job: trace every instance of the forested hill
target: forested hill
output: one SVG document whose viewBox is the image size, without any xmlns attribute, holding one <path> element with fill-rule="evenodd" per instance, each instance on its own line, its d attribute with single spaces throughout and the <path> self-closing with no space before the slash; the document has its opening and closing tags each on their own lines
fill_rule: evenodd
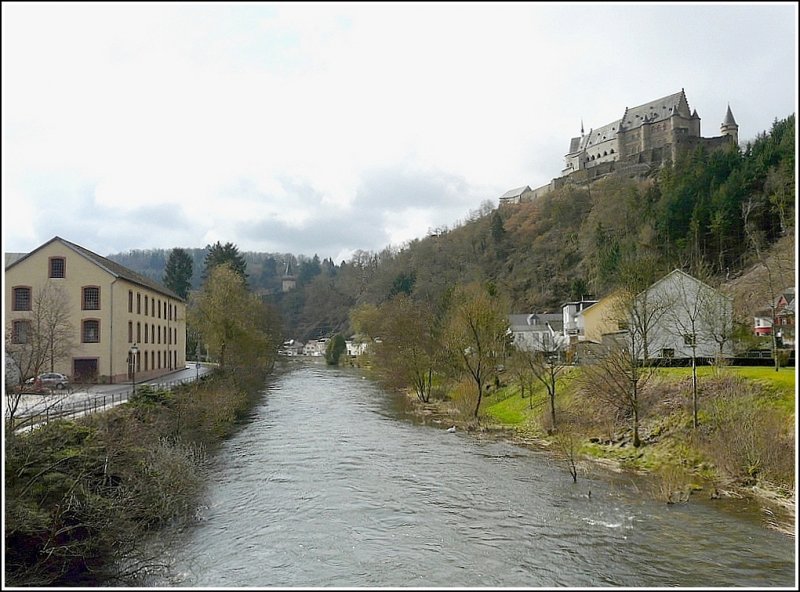
<svg viewBox="0 0 800 592">
<path fill-rule="evenodd" d="M 361 303 L 381 303 L 401 291 L 436 306 L 456 283 L 490 282 L 511 300 L 514 313 L 556 311 L 564 301 L 589 295 L 601 297 L 613 289 L 626 266 L 646 261 L 649 274 L 664 274 L 677 267 L 690 272 L 700 270 L 720 280 L 737 275 L 779 239 L 795 232 L 795 115 L 791 115 L 760 135 L 742 151 L 735 147 L 709 153 L 700 148 L 643 179 L 608 177 L 586 186 L 567 186 L 530 202 L 498 208 L 487 202 L 458 227 L 440 229 L 436 235 L 413 241 L 400 249 L 386 249 L 378 253 L 359 251 L 350 261 L 341 263 L 277 254 L 244 253 L 251 288 L 264 292 L 283 310 L 286 335 L 301 339 L 349 330 L 348 312 Z M 168 251 L 137 251 L 109 258 L 160 281 Z M 288 257 L 299 274 L 297 289 L 282 295 L 279 282 Z M 186 249 L 195 261 L 194 288 L 199 284 L 206 249 Z"/>
</svg>

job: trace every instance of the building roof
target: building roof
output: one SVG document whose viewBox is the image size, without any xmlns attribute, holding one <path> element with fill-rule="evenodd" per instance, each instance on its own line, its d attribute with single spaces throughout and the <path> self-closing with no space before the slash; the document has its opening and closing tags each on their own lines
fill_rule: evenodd
<svg viewBox="0 0 800 592">
<path fill-rule="evenodd" d="M 183 301 L 184 299 L 171 290 L 151 279 L 127 268 L 118 263 L 97 254 L 81 246 L 57 236 L 30 252 L 6 265 L 6 270 L 18 264 L 40 250 L 54 242 L 59 242 L 85 258 L 113 276 L 123 279 L 142 286 L 167 296 L 173 298 Z"/>
<path fill-rule="evenodd" d="M 555 330 L 560 330 L 563 326 L 563 318 L 561 313 L 530 313 L 526 314 L 509 314 L 509 324 L 513 331 L 542 331 L 549 330 L 548 326 Z"/>
<path fill-rule="evenodd" d="M 26 255 L 26 253 L 5 253 L 5 268 L 9 267 L 13 263 Z"/>
<path fill-rule="evenodd" d="M 732 297 L 727 295 L 716 289 L 699 279 L 677 268 L 656 281 L 638 295 L 640 296 L 652 290 L 657 286 L 665 282 L 670 278 L 674 276 L 681 276 L 687 278 L 691 281 L 701 285 L 702 286 L 707 289 L 717 293 L 721 296 L 732 301 Z"/>
<path fill-rule="evenodd" d="M 528 185 L 518 188 L 512 189 L 508 191 L 499 198 L 501 199 L 508 198 L 517 197 L 521 196 L 525 191 L 531 191 L 531 189 Z"/>
</svg>

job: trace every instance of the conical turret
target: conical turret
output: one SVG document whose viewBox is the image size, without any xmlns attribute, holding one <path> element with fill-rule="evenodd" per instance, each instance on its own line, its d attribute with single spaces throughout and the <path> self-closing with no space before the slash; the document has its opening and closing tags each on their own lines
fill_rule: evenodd
<svg viewBox="0 0 800 592">
<path fill-rule="evenodd" d="M 731 136 L 736 144 L 738 144 L 738 125 L 735 120 L 729 104 L 728 103 L 727 111 L 724 120 L 721 125 L 720 130 L 721 134 L 724 135 Z"/>
</svg>

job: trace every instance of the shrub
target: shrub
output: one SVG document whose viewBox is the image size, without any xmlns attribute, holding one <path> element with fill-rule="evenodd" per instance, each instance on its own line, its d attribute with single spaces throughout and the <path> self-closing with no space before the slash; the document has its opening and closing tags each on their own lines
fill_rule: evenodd
<svg viewBox="0 0 800 592">
<path fill-rule="evenodd" d="M 705 430 L 703 445 L 717 466 L 732 478 L 746 485 L 754 485 L 760 481 L 766 481 L 782 487 L 792 487 L 794 482 L 794 439 L 780 412 L 759 403 L 758 394 L 752 384 L 732 377 L 718 384 L 719 394 L 708 402 L 707 409 L 709 429 Z"/>
</svg>

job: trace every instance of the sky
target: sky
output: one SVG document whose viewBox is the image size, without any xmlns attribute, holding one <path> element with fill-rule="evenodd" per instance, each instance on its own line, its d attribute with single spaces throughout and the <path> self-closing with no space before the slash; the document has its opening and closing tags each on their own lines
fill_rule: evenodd
<svg viewBox="0 0 800 592">
<path fill-rule="evenodd" d="M 716 136 L 729 104 L 743 144 L 797 110 L 798 3 L 332 3 L 48 3 L 2 2 L 2 233 L 4 252 L 29 252 L 57 235 L 104 256 L 139 249 L 201 248 L 216 242 L 232 242 L 242 251 L 282 253 L 346 260 L 357 250 L 378 251 L 426 236 L 432 228 L 453 227 L 508 190 L 528 185 L 534 189 L 561 175 L 570 138 L 621 118 L 624 110 L 684 90 L 691 108 L 700 114 L 702 136 Z"/>
</svg>

